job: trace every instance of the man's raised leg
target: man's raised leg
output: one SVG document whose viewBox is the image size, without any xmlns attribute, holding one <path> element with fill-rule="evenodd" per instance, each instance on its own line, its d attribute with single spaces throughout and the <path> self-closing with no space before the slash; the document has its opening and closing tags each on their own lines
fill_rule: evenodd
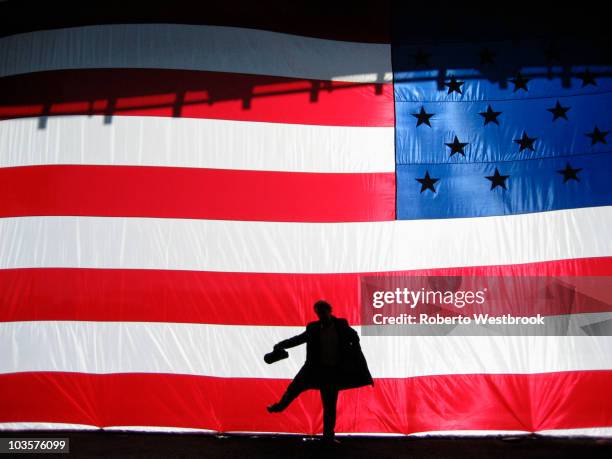
<svg viewBox="0 0 612 459">
<path fill-rule="evenodd" d="M 302 392 L 304 392 L 307 388 L 304 382 L 301 378 L 296 378 L 290 383 L 282 397 L 280 401 L 268 406 L 267 409 L 270 413 L 280 412 L 287 408 L 291 402 L 297 398 Z"/>
</svg>

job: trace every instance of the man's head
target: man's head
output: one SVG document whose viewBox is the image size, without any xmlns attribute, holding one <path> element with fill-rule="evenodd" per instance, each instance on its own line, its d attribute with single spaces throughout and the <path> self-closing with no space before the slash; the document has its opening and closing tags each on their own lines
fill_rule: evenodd
<svg viewBox="0 0 612 459">
<path fill-rule="evenodd" d="M 331 315 L 332 307 L 328 302 L 323 300 L 318 300 L 314 305 L 314 310 L 320 320 L 325 321 L 330 319 Z"/>
</svg>

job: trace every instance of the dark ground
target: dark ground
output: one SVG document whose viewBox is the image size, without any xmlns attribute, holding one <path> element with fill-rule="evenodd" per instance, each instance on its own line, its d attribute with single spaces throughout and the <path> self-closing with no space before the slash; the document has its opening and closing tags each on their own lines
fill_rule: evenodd
<svg viewBox="0 0 612 459">
<path fill-rule="evenodd" d="M 300 436 L 264 436 L 258 437 L 236 436 L 221 437 L 197 434 L 157 434 L 102 432 L 49 432 L 1 432 L 0 437 L 70 437 L 70 454 L 55 457 L 157 457 L 249 458 L 305 458 L 310 457 L 371 458 L 393 458 L 400 457 L 426 459 L 437 458 L 574 458 L 612 458 L 612 439 L 594 439 L 580 438 L 576 439 L 539 437 L 517 437 L 513 439 L 491 438 L 456 438 L 448 437 L 426 438 L 405 437 L 401 438 L 341 437 L 341 444 L 328 446 L 312 440 L 304 441 Z M 20 454 L 24 458 L 34 455 Z M 43 455 L 48 458 L 55 456 Z"/>
</svg>

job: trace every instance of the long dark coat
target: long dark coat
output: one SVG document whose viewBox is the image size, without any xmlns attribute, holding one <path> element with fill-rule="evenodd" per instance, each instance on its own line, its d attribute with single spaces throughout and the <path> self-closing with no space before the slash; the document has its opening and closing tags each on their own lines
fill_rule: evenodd
<svg viewBox="0 0 612 459">
<path fill-rule="evenodd" d="M 337 381 L 339 390 L 361 387 L 374 384 L 359 343 L 359 337 L 356 331 L 350 327 L 346 319 L 332 317 L 338 335 L 339 355 L 338 376 Z M 284 349 L 294 347 L 306 342 L 306 361 L 294 379 L 301 380 L 307 388 L 319 389 L 321 380 L 320 347 L 320 339 L 321 325 L 320 321 L 314 321 L 307 324 L 306 331 L 294 337 L 281 341 L 277 346 Z"/>
</svg>

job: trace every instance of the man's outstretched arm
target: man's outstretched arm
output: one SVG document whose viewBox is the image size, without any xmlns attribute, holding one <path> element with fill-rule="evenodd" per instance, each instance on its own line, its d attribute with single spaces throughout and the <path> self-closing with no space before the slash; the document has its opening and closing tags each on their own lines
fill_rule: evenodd
<svg viewBox="0 0 612 459">
<path fill-rule="evenodd" d="M 284 349 L 291 348 L 303 344 L 307 341 L 307 331 L 288 339 L 282 341 L 278 343 L 274 346 L 275 349 L 279 348 Z"/>
</svg>

